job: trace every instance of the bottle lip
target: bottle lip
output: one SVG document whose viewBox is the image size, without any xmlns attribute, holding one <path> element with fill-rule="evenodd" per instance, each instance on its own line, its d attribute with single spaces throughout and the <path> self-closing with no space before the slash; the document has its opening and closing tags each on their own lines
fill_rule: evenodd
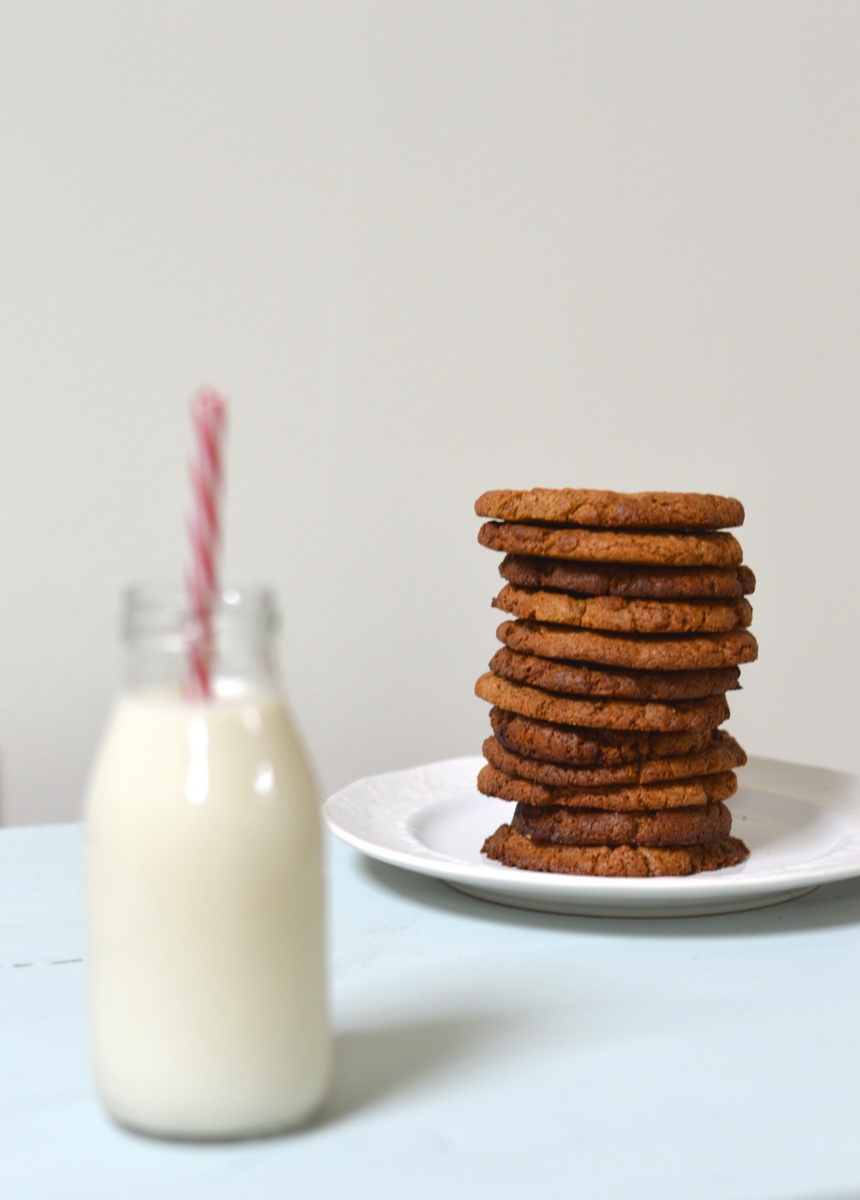
<svg viewBox="0 0 860 1200">
<path fill-rule="evenodd" d="M 124 590 L 122 604 L 122 626 L 124 635 L 129 638 L 150 635 L 180 635 L 185 638 L 196 623 L 186 589 L 177 584 L 153 581 L 132 584 Z M 217 591 L 212 608 L 212 622 L 216 631 L 244 628 L 263 635 L 271 634 L 278 628 L 279 620 L 273 589 L 267 585 L 236 585 L 228 583 Z"/>
</svg>

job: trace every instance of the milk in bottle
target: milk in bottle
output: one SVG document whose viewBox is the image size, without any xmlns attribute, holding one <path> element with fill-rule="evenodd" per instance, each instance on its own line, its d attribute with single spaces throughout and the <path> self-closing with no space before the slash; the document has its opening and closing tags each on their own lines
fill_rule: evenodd
<svg viewBox="0 0 860 1200">
<path fill-rule="evenodd" d="M 329 1073 L 330 1045 L 326 1008 L 320 820 L 315 789 L 301 746 L 276 686 L 272 666 L 273 603 L 266 592 L 226 590 L 219 595 L 214 615 L 217 656 L 210 699 L 188 700 L 182 696 L 184 601 L 182 595 L 137 589 L 128 596 L 126 622 L 130 676 L 112 714 L 91 775 L 86 808 L 87 925 L 92 1054 L 97 1085 L 107 1109 L 122 1123 L 145 1132 L 172 1137 L 242 1137 L 282 1130 L 307 1120 L 322 1100 Z"/>
</svg>

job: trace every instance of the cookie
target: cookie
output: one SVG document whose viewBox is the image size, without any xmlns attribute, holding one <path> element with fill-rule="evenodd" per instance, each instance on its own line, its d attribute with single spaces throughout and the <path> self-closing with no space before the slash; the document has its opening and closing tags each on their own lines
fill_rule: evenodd
<svg viewBox="0 0 860 1200">
<path fill-rule="evenodd" d="M 745 629 L 720 633 L 662 637 L 638 635 L 626 635 L 578 629 L 574 627 L 520 620 L 504 622 L 497 628 L 497 638 L 512 649 L 541 657 L 581 660 L 585 662 L 632 669 L 657 670 L 696 670 L 737 665 L 754 661 L 757 657 L 758 647 L 754 635 Z"/>
<path fill-rule="evenodd" d="M 520 618 L 597 630 L 650 635 L 713 632 L 723 632 L 750 625 L 752 618 L 752 609 L 747 599 L 739 598 L 729 601 L 663 601 L 637 598 L 576 596 L 563 592 L 524 588 L 508 583 L 492 601 L 493 606 Z"/>
<path fill-rule="evenodd" d="M 560 559 L 530 557 L 507 554 L 499 566 L 499 574 L 511 583 L 526 587 L 562 590 L 585 595 L 614 595 L 629 598 L 658 599 L 731 599 L 753 593 L 755 586 L 755 575 L 744 563 L 735 568 L 655 567 L 584 563 Z"/>
<path fill-rule="evenodd" d="M 529 757 L 507 749 L 496 737 L 488 737 L 483 744 L 482 753 L 492 767 L 514 777 L 533 781 L 551 787 L 584 788 L 602 786 L 628 786 L 678 780 L 729 771 L 744 765 L 747 760 L 746 753 L 730 735 L 723 733 L 721 738 L 707 749 L 691 754 L 649 759 L 638 762 L 599 767 L 563 764 Z"/>
<path fill-rule="evenodd" d="M 724 696 L 670 702 L 564 696 L 508 681 L 488 672 L 481 676 L 475 686 L 476 695 L 494 705 L 537 719 L 589 728 L 659 731 L 713 729 L 729 718 L 729 708 Z"/>
<path fill-rule="evenodd" d="M 515 753 L 561 764 L 600 769 L 641 762 L 645 760 L 704 753 L 713 748 L 725 734 L 720 731 L 636 732 L 577 728 L 528 718 L 494 706 L 490 712 L 491 724 L 497 739 L 504 748 Z"/>
<path fill-rule="evenodd" d="M 514 554 L 577 560 L 581 561 L 673 566 L 699 566 L 736 567 L 743 561 L 740 543 L 728 532 L 679 533 L 669 532 L 639 532 L 551 527 L 514 523 L 486 522 L 478 532 L 478 541 L 488 548 Z"/>
<path fill-rule="evenodd" d="M 487 765 L 478 773 L 477 784 L 479 792 L 505 800 L 534 806 L 555 805 L 623 811 L 658 810 L 716 803 L 727 799 L 737 790 L 737 777 L 732 771 L 682 780 L 649 784 L 587 788 L 566 788 L 552 787 L 514 777 Z"/>
<path fill-rule="evenodd" d="M 505 646 L 498 650 L 489 663 L 490 670 L 504 679 L 564 694 L 604 696 L 644 700 L 653 699 L 670 700 L 693 699 L 722 694 L 739 687 L 739 668 L 735 666 L 697 671 L 650 671 L 601 668 L 571 661 L 545 658 L 515 652 Z"/>
<path fill-rule="evenodd" d="M 742 862 L 750 853 L 741 839 L 730 837 L 720 841 L 685 847 L 603 847 L 560 846 L 535 841 L 504 824 L 484 842 L 483 851 L 488 857 L 508 866 L 535 871 L 582 875 L 634 877 L 657 876 L 680 876 L 732 866 Z"/>
<path fill-rule="evenodd" d="M 561 807 L 536 807 L 518 804 L 510 825 L 520 833 L 539 841 L 568 845 L 597 846 L 603 845 L 684 846 L 721 840 L 729 836 L 732 820 L 730 811 L 722 802 L 707 805 L 651 812 L 613 812 Z"/>
<path fill-rule="evenodd" d="M 682 529 L 692 528 L 711 529 L 739 526 L 744 522 L 744 507 L 736 499 L 707 494 L 658 492 L 626 493 L 588 489 L 557 489 L 535 488 L 527 491 L 505 490 L 487 491 L 475 503 L 475 513 L 480 516 L 516 522 L 548 522 L 592 527 Z"/>
</svg>

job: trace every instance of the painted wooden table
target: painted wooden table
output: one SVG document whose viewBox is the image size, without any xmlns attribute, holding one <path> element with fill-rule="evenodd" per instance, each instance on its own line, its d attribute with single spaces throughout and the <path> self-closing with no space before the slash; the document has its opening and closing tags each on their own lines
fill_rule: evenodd
<svg viewBox="0 0 860 1200">
<path fill-rule="evenodd" d="M 5 1200 L 244 1198 L 484 1197 L 505 1200 L 554 1195 L 616 1200 L 840 1200 L 860 1196 L 860 880 L 832 884 L 779 906 L 722 916 L 637 920 L 558 916 L 506 908 L 459 894 L 442 882 L 371 862 L 342 844 L 329 842 L 332 1007 L 337 1039 L 335 1081 L 323 1116 L 306 1131 L 265 1141 L 219 1145 L 164 1144 L 128 1134 L 105 1117 L 92 1091 L 87 1063 L 79 827 L 51 826 L 0 831 L 0 1195 Z"/>
</svg>

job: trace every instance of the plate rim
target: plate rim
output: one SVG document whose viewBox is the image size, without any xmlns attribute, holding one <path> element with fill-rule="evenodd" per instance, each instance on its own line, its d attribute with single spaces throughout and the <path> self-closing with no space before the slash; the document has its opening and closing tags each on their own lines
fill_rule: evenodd
<svg viewBox="0 0 860 1200">
<path fill-rule="evenodd" d="M 368 790 L 376 788 L 389 796 L 409 783 L 438 788 L 452 786 L 451 779 L 460 777 L 459 786 L 466 787 L 485 760 L 479 754 L 451 758 L 360 778 L 331 794 L 321 809 L 328 829 L 339 839 L 374 860 L 453 884 L 460 882 L 502 901 L 504 894 L 521 896 L 529 892 L 538 903 L 543 892 L 547 900 L 565 897 L 572 904 L 587 902 L 589 906 L 646 901 L 680 906 L 739 901 L 746 894 L 752 899 L 770 893 L 800 895 L 822 884 L 860 876 L 860 777 L 848 772 L 752 755 L 743 770 L 742 785 L 754 790 L 786 795 L 799 802 L 848 817 L 854 829 L 846 848 L 855 850 L 853 860 L 819 865 L 801 863 L 797 871 L 776 868 L 751 875 L 734 873 L 736 868 L 681 877 L 624 878 L 566 875 L 543 872 L 514 872 L 496 863 L 470 863 L 426 849 L 415 839 L 416 851 L 398 848 L 366 838 L 345 826 L 338 818 L 338 809 L 361 788 L 365 804 Z M 411 797 L 403 809 L 410 817 L 444 797 Z M 834 852 L 845 859 L 846 844 Z M 762 774 L 770 777 L 767 783 L 754 781 Z"/>
</svg>

